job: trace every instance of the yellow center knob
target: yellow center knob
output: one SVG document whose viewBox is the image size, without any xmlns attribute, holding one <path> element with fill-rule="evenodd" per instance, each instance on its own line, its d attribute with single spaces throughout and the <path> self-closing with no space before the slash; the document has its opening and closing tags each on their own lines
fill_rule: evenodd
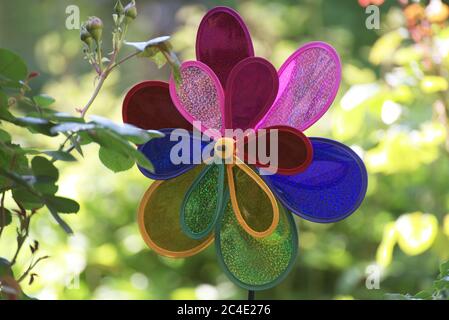
<svg viewBox="0 0 449 320">
<path fill-rule="evenodd" d="M 233 157 L 235 148 L 234 139 L 225 137 L 223 137 L 218 140 L 217 141 L 214 147 L 215 155 L 220 158 L 223 159 L 230 159 Z"/>
</svg>

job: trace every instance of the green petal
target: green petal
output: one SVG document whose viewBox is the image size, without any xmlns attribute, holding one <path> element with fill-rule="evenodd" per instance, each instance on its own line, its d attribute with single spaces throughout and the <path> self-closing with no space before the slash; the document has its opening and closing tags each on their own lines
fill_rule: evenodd
<svg viewBox="0 0 449 320">
<path fill-rule="evenodd" d="M 224 206 L 224 164 L 212 164 L 207 166 L 195 180 L 187 192 L 184 199 L 181 209 L 180 219 L 183 232 L 193 239 L 201 239 L 210 233 L 222 211 Z"/>
<path fill-rule="evenodd" d="M 288 212 L 279 204 L 280 210 L 280 216 L 279 223 L 275 230 L 271 235 L 261 238 L 256 238 L 247 233 L 238 222 L 233 211 L 231 203 L 227 200 L 227 204 L 223 215 L 217 224 L 216 236 L 216 246 L 219 262 L 232 281 L 241 287 L 250 290 L 264 290 L 272 287 L 276 285 L 286 277 L 291 269 L 296 259 L 297 253 L 298 238 L 296 227 L 292 215 Z"/>
</svg>

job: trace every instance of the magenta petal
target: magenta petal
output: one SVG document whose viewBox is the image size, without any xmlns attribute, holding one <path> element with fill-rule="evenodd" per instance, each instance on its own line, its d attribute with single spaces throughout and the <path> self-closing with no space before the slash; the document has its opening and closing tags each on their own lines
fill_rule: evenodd
<svg viewBox="0 0 449 320">
<path fill-rule="evenodd" d="M 224 119 L 222 115 L 224 114 L 224 93 L 218 78 L 208 66 L 198 61 L 187 61 L 180 66 L 181 82 L 177 87 L 172 76 L 169 83 L 170 95 L 176 107 L 183 116 L 197 128 L 204 132 L 209 129 L 213 129 L 216 133 L 208 133 L 209 136 L 218 137 L 224 128 Z"/>
<path fill-rule="evenodd" d="M 338 91 L 341 79 L 341 65 L 339 57 L 334 48 L 327 44 L 322 42 L 312 42 L 305 45 L 292 54 L 282 66 L 279 71 L 279 89 L 277 97 L 273 105 L 266 116 L 257 126 L 259 128 L 277 125 L 288 125 L 304 131 L 317 121 L 328 109 L 332 103 Z"/>
<path fill-rule="evenodd" d="M 227 82 L 225 96 L 225 108 L 226 128 L 230 128 L 235 129 L 239 128 L 243 130 L 254 127 L 266 113 L 276 97 L 279 83 L 276 69 L 267 60 L 257 57 L 250 57 L 241 61 L 232 69 Z"/>
<path fill-rule="evenodd" d="M 197 35 L 196 44 L 196 52 L 197 60 L 207 64 L 217 75 L 223 87 L 225 87 L 228 76 L 234 66 L 240 61 L 248 57 L 254 56 L 254 50 L 249 32 L 244 22 L 237 12 L 230 8 L 226 7 L 216 7 L 208 12 L 203 18 L 200 24 Z"/>
</svg>

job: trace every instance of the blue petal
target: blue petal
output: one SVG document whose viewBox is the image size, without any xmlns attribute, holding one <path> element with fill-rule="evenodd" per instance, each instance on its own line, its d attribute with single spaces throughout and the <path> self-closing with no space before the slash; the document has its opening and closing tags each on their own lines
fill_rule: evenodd
<svg viewBox="0 0 449 320">
<path fill-rule="evenodd" d="M 314 153 L 312 163 L 304 172 L 290 176 L 277 174 L 273 175 L 261 175 L 276 196 L 289 210 L 305 219 L 315 222 L 324 223 L 334 222 L 344 219 L 355 211 L 360 205 L 365 197 L 367 186 L 367 172 L 362 160 L 348 147 L 338 142 L 322 138 L 311 138 Z"/>
<path fill-rule="evenodd" d="M 188 171 L 197 165 L 201 163 L 201 155 L 204 148 L 211 140 L 206 141 L 202 141 L 200 136 L 194 135 L 193 133 L 183 129 L 162 129 L 161 132 L 165 134 L 165 136 L 161 138 L 155 138 L 140 146 L 139 149 L 152 163 L 154 167 L 154 172 L 151 172 L 139 166 L 139 170 L 148 178 L 156 180 L 167 180 L 178 176 Z M 182 163 L 174 163 L 171 154 L 172 148 L 176 146 L 177 150 L 181 150 L 183 151 L 176 154 L 181 157 L 183 152 L 189 152 Z M 174 130 L 184 130 L 184 134 L 180 136 L 176 135 L 177 139 L 175 141 L 171 141 L 171 135 Z"/>
</svg>

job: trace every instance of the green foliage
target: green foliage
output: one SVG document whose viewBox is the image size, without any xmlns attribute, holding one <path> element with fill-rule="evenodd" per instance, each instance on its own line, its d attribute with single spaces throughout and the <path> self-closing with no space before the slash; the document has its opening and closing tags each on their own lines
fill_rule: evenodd
<svg viewBox="0 0 449 320">
<path fill-rule="evenodd" d="M 440 265 L 439 274 L 437 278 L 433 283 L 431 287 L 425 290 L 421 291 L 414 295 L 406 294 L 387 294 L 385 298 L 392 300 L 447 300 L 449 297 L 449 260 Z"/>
</svg>

